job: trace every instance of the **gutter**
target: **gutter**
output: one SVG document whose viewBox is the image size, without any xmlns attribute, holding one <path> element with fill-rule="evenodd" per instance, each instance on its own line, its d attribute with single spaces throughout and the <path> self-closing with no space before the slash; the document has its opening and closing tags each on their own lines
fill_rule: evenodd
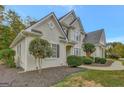
<svg viewBox="0 0 124 93">
<path fill-rule="evenodd" d="M 16 45 L 19 41 L 27 36 L 42 36 L 42 34 L 37 34 L 39 33 L 25 31 L 21 31 L 13 41 L 9 47 L 11 48 Z"/>
</svg>

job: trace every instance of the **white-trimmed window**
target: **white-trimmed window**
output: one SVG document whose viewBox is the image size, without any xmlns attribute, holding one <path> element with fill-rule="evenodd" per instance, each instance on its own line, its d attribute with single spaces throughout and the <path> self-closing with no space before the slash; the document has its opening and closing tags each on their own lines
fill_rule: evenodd
<svg viewBox="0 0 124 93">
<path fill-rule="evenodd" d="M 80 56 L 81 54 L 81 49 L 79 48 L 74 48 L 74 55 L 76 56 Z"/>
<path fill-rule="evenodd" d="M 52 44 L 52 58 L 59 58 L 59 45 L 57 44 Z"/>
<path fill-rule="evenodd" d="M 74 40 L 76 41 L 80 41 L 80 33 L 81 32 L 77 31 L 75 32 L 74 33 Z"/>
<path fill-rule="evenodd" d="M 55 28 L 55 24 L 51 21 L 49 23 L 48 21 L 48 26 L 50 29 L 54 29 Z"/>
</svg>

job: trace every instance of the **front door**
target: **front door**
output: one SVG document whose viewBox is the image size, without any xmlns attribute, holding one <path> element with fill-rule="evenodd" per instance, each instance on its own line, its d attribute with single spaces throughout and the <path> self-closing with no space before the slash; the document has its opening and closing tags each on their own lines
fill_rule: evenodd
<svg viewBox="0 0 124 93">
<path fill-rule="evenodd" d="M 71 46 L 66 46 L 66 57 L 67 57 L 71 55 Z"/>
</svg>

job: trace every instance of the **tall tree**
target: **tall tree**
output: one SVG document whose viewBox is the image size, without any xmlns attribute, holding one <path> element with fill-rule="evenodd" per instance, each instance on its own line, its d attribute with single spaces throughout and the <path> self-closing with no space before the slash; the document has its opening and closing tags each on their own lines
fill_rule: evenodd
<svg viewBox="0 0 124 93">
<path fill-rule="evenodd" d="M 110 57 L 114 55 L 114 56 L 123 57 L 124 57 L 124 44 L 123 44 L 120 42 L 115 42 L 111 43 L 108 43 L 106 48 L 106 52 L 107 56 L 111 56 Z"/>
<path fill-rule="evenodd" d="M 2 25 L 0 27 L 0 51 L 2 49 L 9 48 L 9 46 L 12 42 L 15 37 L 16 36 L 14 32 L 11 31 L 10 27 Z"/>
<path fill-rule="evenodd" d="M 23 23 L 22 19 L 21 18 L 16 12 L 9 9 L 6 14 L 5 16 L 5 20 L 10 27 L 12 31 L 13 31 L 17 34 L 26 27 L 25 26 Z"/>
<path fill-rule="evenodd" d="M 25 19 L 25 26 L 27 27 L 32 25 L 36 23 L 38 21 L 30 16 L 27 16 Z"/>
<path fill-rule="evenodd" d="M 0 5 L 0 24 L 2 24 L 3 18 L 4 6 L 2 5 Z"/>
</svg>

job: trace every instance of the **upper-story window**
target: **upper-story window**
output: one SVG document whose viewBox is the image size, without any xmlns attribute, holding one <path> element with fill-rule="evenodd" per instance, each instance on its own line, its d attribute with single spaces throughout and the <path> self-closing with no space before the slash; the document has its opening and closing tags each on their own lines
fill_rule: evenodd
<svg viewBox="0 0 124 93">
<path fill-rule="evenodd" d="M 80 41 L 80 32 L 78 31 L 77 30 L 74 34 L 74 40 L 76 41 Z"/>
<path fill-rule="evenodd" d="M 55 24 L 51 21 L 49 23 L 48 21 L 48 26 L 50 29 L 54 29 L 55 28 Z"/>
</svg>

